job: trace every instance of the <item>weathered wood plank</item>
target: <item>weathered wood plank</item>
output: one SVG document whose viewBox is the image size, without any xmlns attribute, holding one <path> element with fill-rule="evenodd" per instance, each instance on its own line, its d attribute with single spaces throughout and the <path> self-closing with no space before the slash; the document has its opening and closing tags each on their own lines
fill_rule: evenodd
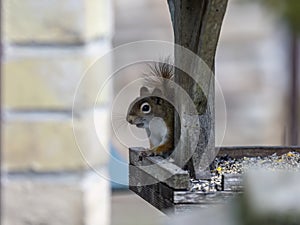
<svg viewBox="0 0 300 225">
<path fill-rule="evenodd" d="M 231 199 L 239 194 L 239 192 L 225 192 L 227 191 L 208 193 L 199 192 L 183 191 L 177 191 L 161 183 L 155 183 L 148 185 L 141 186 L 142 183 L 152 181 L 150 182 L 155 182 L 154 178 L 149 175 L 135 166 L 132 166 L 129 168 L 130 172 L 130 190 L 134 191 L 138 195 L 152 205 L 161 210 L 163 209 L 166 210 L 178 204 L 182 205 L 185 204 L 197 204 L 201 205 L 218 204 L 223 204 L 227 201 Z"/>
<path fill-rule="evenodd" d="M 175 43 L 189 49 L 202 58 L 209 66 L 212 70 L 214 67 L 215 55 L 219 38 L 220 31 L 227 6 L 227 0 L 168 0 L 168 3 L 172 21 L 174 33 Z"/>
<path fill-rule="evenodd" d="M 139 196 L 158 209 L 162 211 L 164 211 L 174 206 L 173 199 L 173 189 L 157 181 L 152 177 L 139 168 L 134 166 L 130 166 L 129 169 L 130 176 L 129 177 L 129 189 L 136 193 Z M 147 185 L 141 185 L 143 184 L 149 184 Z"/>
<path fill-rule="evenodd" d="M 226 147 L 219 147 L 220 151 L 219 150 L 218 156 L 225 156 L 227 155 L 233 158 L 253 157 L 257 157 L 259 156 L 261 157 L 270 156 L 275 153 L 278 155 L 282 155 L 292 151 L 300 153 L 300 147 L 298 146 L 230 146 Z"/>
<path fill-rule="evenodd" d="M 174 203 L 177 204 L 223 204 L 227 202 L 241 193 L 237 192 L 233 192 L 227 191 L 229 192 L 221 191 L 209 193 L 198 192 L 182 191 L 175 191 L 174 194 Z"/>
<path fill-rule="evenodd" d="M 173 163 L 161 157 L 157 156 L 147 157 L 143 156 L 143 148 L 131 148 L 129 155 L 130 164 L 137 166 L 146 173 L 150 175 L 158 181 L 156 182 L 160 182 L 164 183 L 170 187 L 181 190 L 189 188 L 189 182 L 190 178 L 188 172 L 183 170 L 179 167 Z"/>
<path fill-rule="evenodd" d="M 174 206 L 173 202 L 169 200 L 164 198 L 165 197 L 156 192 L 155 193 L 151 187 L 151 186 L 136 187 L 132 186 L 131 188 L 130 186 L 130 190 L 134 192 L 150 204 L 156 208 L 164 212 L 173 207 Z"/>
<path fill-rule="evenodd" d="M 140 187 L 146 186 L 150 188 L 156 193 L 162 196 L 164 196 L 164 198 L 168 200 L 173 201 L 173 195 L 174 189 L 173 189 L 162 183 L 153 178 L 153 177 L 137 167 L 133 166 L 130 166 L 129 169 L 130 176 L 129 179 L 129 186 L 132 187 L 137 187 L 138 190 L 140 190 Z"/>
<path fill-rule="evenodd" d="M 187 214 L 193 212 L 194 212 L 198 209 L 204 209 L 212 206 L 213 205 L 203 204 L 175 204 L 172 208 L 171 207 L 172 211 L 170 210 L 166 212 L 172 212 L 174 214 Z M 217 204 L 216 206 L 218 206 Z"/>
<path fill-rule="evenodd" d="M 137 165 L 129 165 L 129 177 L 130 189 L 149 203 L 158 209 L 166 213 L 173 212 L 179 213 L 181 212 L 185 212 L 194 208 L 202 208 L 214 205 L 224 204 L 236 196 L 239 196 L 243 190 L 243 186 L 242 175 L 227 174 L 223 176 L 223 191 L 219 191 L 214 193 L 209 193 L 185 191 L 179 191 L 169 186 L 158 179 L 156 177 L 153 173 L 160 172 L 153 170 L 144 170 L 143 166 L 157 164 L 160 171 L 166 169 L 159 163 L 164 160 L 160 157 L 146 157 L 142 156 L 142 152 L 143 148 L 134 148 L 130 150 L 130 162 Z M 266 146 L 252 146 L 248 147 L 244 146 L 236 147 L 221 147 L 219 154 L 219 156 L 223 156 L 228 155 L 235 158 L 247 157 L 266 156 L 276 153 L 279 155 L 287 153 L 291 151 L 300 152 L 300 147 Z M 173 167 L 173 165 L 169 168 L 178 168 L 177 166 Z M 172 170 L 172 173 L 176 173 L 176 170 Z M 179 168 L 179 173 L 183 171 Z M 183 174 L 187 174 L 185 170 Z"/>
<path fill-rule="evenodd" d="M 219 147 L 216 147 L 216 150 L 218 150 L 218 156 L 228 156 L 234 158 L 252 157 L 256 157 L 260 156 L 261 157 L 270 156 L 275 153 L 278 155 L 282 155 L 287 153 L 290 152 L 299 152 L 300 154 L 300 146 L 223 146 Z M 139 158 L 142 154 L 137 152 L 141 152 L 145 150 L 144 148 L 137 147 L 135 148 L 130 148 L 130 153 L 132 149 L 134 154 L 130 156 L 130 157 L 132 161 L 131 163 L 135 165 L 139 165 Z M 147 165 L 146 164 L 147 161 L 145 161 L 143 165 Z"/>
<path fill-rule="evenodd" d="M 175 116 L 175 129 L 174 134 L 175 140 L 184 139 L 179 151 L 175 152 L 175 163 L 181 167 L 184 161 L 192 177 L 200 178 L 209 165 L 211 159 L 210 155 L 214 155 L 214 110 L 214 74 L 212 73 L 214 69 L 215 55 L 223 18 L 227 7 L 227 0 L 168 0 L 169 8 L 173 26 L 175 43 L 190 50 L 202 59 L 207 65 L 211 72 L 207 73 L 207 69 L 199 68 L 194 68 L 200 66 L 195 62 L 199 59 L 195 57 L 191 61 L 179 50 L 175 46 L 175 65 L 182 64 L 184 68 L 188 68 L 187 71 L 192 71 L 199 79 L 192 78 L 189 73 L 181 70 L 175 69 L 175 82 L 188 93 L 196 108 L 200 124 L 200 134 L 195 132 L 189 132 L 188 126 L 182 126 L 181 122 L 187 120 L 186 115 L 188 115 L 191 107 L 176 93 L 179 109 L 179 117 Z M 195 145 L 197 150 L 192 153 Z M 206 78 L 202 79 L 204 73 Z"/>
<path fill-rule="evenodd" d="M 243 175 L 239 174 L 224 174 L 222 177 L 223 191 L 227 191 L 240 192 L 244 190 L 244 188 Z"/>
</svg>

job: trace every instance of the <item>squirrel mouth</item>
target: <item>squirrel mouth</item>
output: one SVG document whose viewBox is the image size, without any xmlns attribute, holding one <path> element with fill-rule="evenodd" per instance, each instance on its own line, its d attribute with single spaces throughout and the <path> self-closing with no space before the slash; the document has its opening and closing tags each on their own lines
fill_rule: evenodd
<svg viewBox="0 0 300 225">
<path fill-rule="evenodd" d="M 139 128 L 143 128 L 144 124 L 145 123 L 139 123 L 135 125 Z"/>
</svg>

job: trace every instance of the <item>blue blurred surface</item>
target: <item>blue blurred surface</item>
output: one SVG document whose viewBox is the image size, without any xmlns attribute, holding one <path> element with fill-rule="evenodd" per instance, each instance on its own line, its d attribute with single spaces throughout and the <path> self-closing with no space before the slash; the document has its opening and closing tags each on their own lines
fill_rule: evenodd
<svg viewBox="0 0 300 225">
<path fill-rule="evenodd" d="M 111 144 L 110 143 L 110 148 L 111 154 L 109 162 L 109 170 L 111 181 L 111 186 L 113 190 L 124 189 L 128 189 L 128 164 L 124 158 L 119 154 L 117 149 Z"/>
</svg>

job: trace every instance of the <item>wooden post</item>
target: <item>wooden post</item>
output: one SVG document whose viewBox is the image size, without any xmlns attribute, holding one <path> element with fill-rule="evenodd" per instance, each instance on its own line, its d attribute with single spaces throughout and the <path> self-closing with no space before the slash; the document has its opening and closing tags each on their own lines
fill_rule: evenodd
<svg viewBox="0 0 300 225">
<path fill-rule="evenodd" d="M 298 35 L 295 31 L 291 31 L 290 58 L 291 71 L 290 74 L 290 83 L 289 90 L 290 94 L 289 99 L 290 99 L 289 116 L 288 122 L 289 124 L 289 145 L 297 146 L 299 144 L 298 141 L 298 125 L 299 127 L 298 118 L 298 107 L 299 109 L 298 96 L 298 72 L 299 52 Z"/>
<path fill-rule="evenodd" d="M 2 51 L 3 53 L 2 46 L 2 29 L 3 13 L 2 0 L 0 0 L 0 86 L 2 91 L 3 86 L 2 85 Z M 2 161 L 2 125 L 2 92 L 1 90 L 0 93 L 0 162 L 3 162 Z M 2 215 L 2 204 L 0 204 L 0 218 Z M 2 199 L 2 195 L 0 192 L 0 202 Z M 0 180 L 0 184 L 2 188 L 2 180 Z M 2 175 L 2 171 L 0 171 L 0 175 Z M 1 163 L 0 164 L 1 166 Z"/>
<path fill-rule="evenodd" d="M 175 43 L 190 50 L 202 59 L 207 65 L 210 70 L 214 72 L 215 55 L 222 23 L 226 9 L 228 0 L 168 0 L 168 3 L 172 21 L 174 33 Z M 181 70 L 175 69 L 175 82 L 183 88 L 189 95 L 193 101 L 198 112 L 200 127 L 200 137 L 195 152 L 192 153 L 192 157 L 185 166 L 189 171 L 191 176 L 197 178 L 203 177 L 206 168 L 203 168 L 203 157 L 206 151 L 215 151 L 214 134 L 214 96 L 207 96 L 208 93 L 214 93 L 214 76 L 212 75 L 208 81 L 202 81 L 207 83 L 203 85 L 211 91 L 201 89 L 195 81 Z M 180 128 L 180 118 L 186 114 L 186 110 L 182 107 L 179 113 L 179 118 L 175 118 L 175 139 L 183 138 L 184 143 L 180 148 L 175 161 L 176 164 L 180 165 L 179 161 L 183 162 L 185 156 L 191 155 L 191 145 L 195 144 L 188 140 L 195 139 L 198 137 L 191 137 L 195 134 L 188 133 L 189 129 Z M 175 49 L 175 62 L 184 61 L 183 56 Z M 192 67 L 194 63 L 186 62 Z M 183 105 L 179 101 L 179 105 Z"/>
</svg>

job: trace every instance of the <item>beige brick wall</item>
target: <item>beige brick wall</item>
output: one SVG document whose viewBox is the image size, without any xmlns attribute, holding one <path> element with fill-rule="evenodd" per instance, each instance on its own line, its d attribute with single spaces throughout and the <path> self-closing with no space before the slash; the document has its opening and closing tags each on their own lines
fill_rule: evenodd
<svg viewBox="0 0 300 225">
<path fill-rule="evenodd" d="M 39 224 L 64 225 L 68 224 L 81 225 L 109 225 L 109 182 L 106 171 L 109 153 L 109 106 L 111 95 L 111 85 L 106 86 L 97 100 L 97 94 L 111 72 L 111 62 L 108 57 L 104 62 L 96 61 L 111 49 L 111 39 L 113 27 L 111 0 L 4 0 L 3 8 L 4 20 L 3 83 L 2 81 L 4 115 L 3 120 L 3 163 L 2 170 L 5 176 L 3 180 L 3 212 L 2 224 L 8 225 Z M 72 110 L 75 93 L 76 93 L 76 111 L 72 118 Z M 83 77 L 87 77 L 80 89 L 76 92 L 78 86 Z M 104 177 L 96 174 L 90 166 L 97 168 Z"/>
<path fill-rule="evenodd" d="M 4 39 L 9 42 L 23 44 L 29 43 L 54 44 L 52 43 L 69 44 L 83 43 L 85 42 L 103 37 L 109 37 L 112 33 L 112 25 L 111 0 L 26 0 L 4 0 L 4 8 L 5 12 L 4 17 Z"/>
<path fill-rule="evenodd" d="M 98 176 L 93 173 L 87 173 L 83 175 L 73 174 L 67 174 L 59 176 L 50 174 L 46 175 L 35 176 L 31 174 L 25 176 L 15 175 L 11 175 L 4 180 L 2 188 L 3 194 L 3 208 L 1 224 L 6 225 L 42 224 L 53 225 L 80 225 L 84 224 L 89 225 L 107 225 L 109 223 L 110 203 L 109 194 L 110 196 L 109 182 L 105 179 Z M 101 173 L 106 174 L 105 168 Z"/>
<path fill-rule="evenodd" d="M 9 46 L 5 48 L 3 63 L 3 81 L 4 85 L 3 98 L 3 104 L 5 108 L 16 110 L 30 110 L 34 109 L 53 110 L 68 110 L 72 108 L 75 92 L 80 80 L 86 73 L 89 77 L 88 81 L 78 94 L 77 108 L 80 106 L 86 108 L 92 107 L 99 89 L 107 77 L 110 73 L 110 64 L 94 63 L 101 56 L 109 51 L 111 43 L 107 40 L 83 46 L 69 47 L 61 47 L 57 46 L 53 47 L 13 47 Z M 98 104 L 108 103 L 109 98 L 109 89 L 106 88 L 100 98 Z M 87 70 L 91 65 L 91 69 Z"/>
<path fill-rule="evenodd" d="M 3 169 L 7 171 L 12 171 L 16 172 L 24 171 L 47 172 L 71 171 L 89 168 L 87 162 L 92 166 L 102 165 L 106 163 L 109 155 L 108 148 L 109 131 L 106 129 L 101 129 L 98 139 L 97 132 L 93 129 L 94 125 L 94 111 L 84 113 L 78 117 L 75 117 L 73 121 L 70 113 L 17 113 L 9 114 L 4 117 L 3 130 Z M 98 127 L 107 128 L 109 124 L 109 114 L 107 110 L 103 109 L 95 114 Z M 77 135 L 76 140 L 73 131 L 73 124 Z"/>
</svg>

